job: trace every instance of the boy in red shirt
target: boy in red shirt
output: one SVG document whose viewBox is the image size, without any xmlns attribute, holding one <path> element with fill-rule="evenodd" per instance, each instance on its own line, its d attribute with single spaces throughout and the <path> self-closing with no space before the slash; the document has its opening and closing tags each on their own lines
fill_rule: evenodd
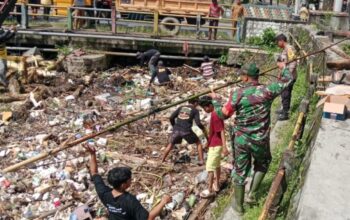
<svg viewBox="0 0 350 220">
<path fill-rule="evenodd" d="M 218 27 L 219 23 L 219 18 L 220 20 L 224 12 L 223 8 L 218 4 L 217 0 L 212 0 L 212 4 L 210 4 L 209 11 L 209 12 L 208 16 L 211 18 L 217 18 L 214 20 L 215 19 L 210 19 L 209 22 L 209 36 L 208 39 L 211 40 L 212 38 L 212 28 L 210 28 L 211 27 Z M 216 40 L 217 30 L 217 28 L 215 28 L 214 31 L 214 40 Z"/>
<path fill-rule="evenodd" d="M 200 100 L 199 104 L 203 108 L 206 113 L 211 113 L 210 126 L 209 130 L 208 145 L 209 149 L 208 152 L 208 156 L 206 164 L 206 169 L 208 173 L 208 189 L 209 193 L 201 192 L 201 197 L 206 198 L 213 196 L 220 190 L 219 186 L 220 174 L 221 170 L 220 169 L 221 155 L 222 151 L 226 156 L 229 153 L 226 147 L 225 130 L 224 125 L 224 121 L 218 117 L 217 113 L 214 111 L 214 107 L 212 103 L 212 98 L 208 96 L 203 96 Z M 213 180 L 215 176 L 215 181 Z"/>
</svg>

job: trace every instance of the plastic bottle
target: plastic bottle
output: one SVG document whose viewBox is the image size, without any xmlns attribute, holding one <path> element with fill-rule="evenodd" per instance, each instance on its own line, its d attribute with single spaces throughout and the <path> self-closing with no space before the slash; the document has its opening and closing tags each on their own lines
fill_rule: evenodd
<svg viewBox="0 0 350 220">
<path fill-rule="evenodd" d="M 185 197 L 185 193 L 184 192 L 180 192 L 178 193 L 174 196 L 172 198 L 172 202 L 167 204 L 165 207 L 166 207 L 166 209 L 170 210 L 174 210 L 176 207 L 182 203 Z"/>
</svg>

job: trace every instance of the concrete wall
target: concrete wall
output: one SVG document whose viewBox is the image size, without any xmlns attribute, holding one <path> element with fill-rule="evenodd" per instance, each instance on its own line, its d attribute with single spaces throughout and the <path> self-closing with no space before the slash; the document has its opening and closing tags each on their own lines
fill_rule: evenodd
<svg viewBox="0 0 350 220">
<path fill-rule="evenodd" d="M 305 22 L 289 20 L 266 19 L 261 18 L 246 17 L 244 20 L 243 28 L 242 33 L 242 38 L 244 39 L 255 36 L 260 36 L 266 28 L 271 28 L 277 33 L 286 33 L 293 25 L 298 24 L 305 24 Z"/>
<path fill-rule="evenodd" d="M 247 22 L 247 32 L 246 36 L 247 38 L 255 36 L 260 36 L 266 28 L 271 28 L 277 33 L 287 32 L 289 28 L 290 28 L 292 24 L 290 23 L 275 22 L 273 21 L 270 22 L 266 21 L 259 21 L 251 20 Z"/>
</svg>

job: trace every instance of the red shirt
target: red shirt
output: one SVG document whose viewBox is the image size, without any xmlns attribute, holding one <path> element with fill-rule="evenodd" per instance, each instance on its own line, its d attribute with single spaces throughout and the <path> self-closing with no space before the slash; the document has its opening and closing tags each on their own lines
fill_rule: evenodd
<svg viewBox="0 0 350 220">
<path fill-rule="evenodd" d="M 218 18 L 222 15 L 221 14 L 223 11 L 222 7 L 221 7 L 217 4 L 213 5 L 215 4 L 211 3 L 209 9 L 210 9 L 209 16 L 210 17 Z"/>
<path fill-rule="evenodd" d="M 224 121 L 218 117 L 217 113 L 214 110 L 211 114 L 210 124 L 210 128 L 208 140 L 208 145 L 209 147 L 222 146 L 223 144 L 221 137 L 221 131 L 225 130 L 224 129 Z"/>
</svg>

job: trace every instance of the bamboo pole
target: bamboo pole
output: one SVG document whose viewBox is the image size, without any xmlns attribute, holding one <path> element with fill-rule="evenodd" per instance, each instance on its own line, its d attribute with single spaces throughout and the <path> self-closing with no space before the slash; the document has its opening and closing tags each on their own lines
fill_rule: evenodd
<svg viewBox="0 0 350 220">
<path fill-rule="evenodd" d="M 66 149 L 70 148 L 87 140 L 99 136 L 108 132 L 112 132 L 124 126 L 157 113 L 186 102 L 192 99 L 211 93 L 213 91 L 210 89 L 204 91 L 173 103 L 152 109 L 149 111 L 134 117 L 125 120 L 117 123 L 99 132 L 88 135 L 73 141 L 69 143 L 65 142 L 59 147 L 49 151 L 45 152 L 16 164 L 10 166 L 2 170 L 3 173 L 12 172 L 16 171 L 20 168 L 32 163 L 38 161 L 51 155 L 57 154 L 59 152 Z M 326 47 L 320 50 L 312 52 L 304 56 L 300 57 L 288 62 L 289 63 L 320 53 L 327 49 L 340 43 L 346 40 L 350 39 L 350 38 L 346 38 L 333 44 Z M 212 89 L 216 91 L 221 89 L 241 82 L 240 78 L 239 80 L 234 81 L 230 82 Z M 260 77 L 261 76 L 273 70 L 278 69 L 278 66 L 274 66 L 260 73 Z"/>
<path fill-rule="evenodd" d="M 260 216 L 259 215 L 259 220 L 264 220 L 268 217 L 268 213 L 269 209 L 273 203 L 275 197 L 278 189 L 284 177 L 285 173 L 285 169 L 280 169 L 277 174 L 273 182 L 269 195 L 270 195 L 267 199 L 264 205 L 263 210 Z"/>
</svg>

